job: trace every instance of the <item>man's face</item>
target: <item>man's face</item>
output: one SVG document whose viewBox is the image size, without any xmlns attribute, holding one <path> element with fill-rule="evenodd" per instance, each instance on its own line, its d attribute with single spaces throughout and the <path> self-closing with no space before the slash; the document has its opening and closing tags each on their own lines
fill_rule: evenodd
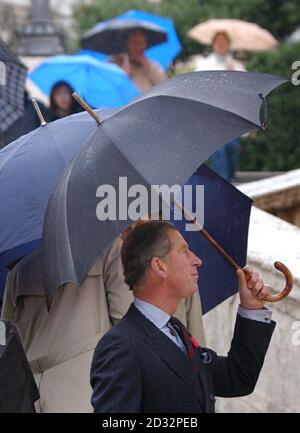
<svg viewBox="0 0 300 433">
<path fill-rule="evenodd" d="M 226 34 L 220 33 L 216 35 L 216 36 L 213 43 L 213 49 L 215 53 L 221 56 L 223 56 L 227 55 L 230 49 L 230 42 Z"/>
<path fill-rule="evenodd" d="M 164 261 L 167 265 L 167 281 L 172 294 L 179 299 L 185 298 L 193 294 L 198 288 L 198 268 L 202 265 L 202 261 L 192 252 L 189 250 L 188 245 L 180 233 L 176 230 L 169 230 L 169 237 L 172 246 L 170 251 Z"/>
<path fill-rule="evenodd" d="M 138 57 L 143 54 L 146 49 L 147 49 L 147 43 L 145 34 L 141 31 L 135 31 L 131 33 L 130 34 L 127 41 L 127 48 L 128 52 L 131 57 Z"/>
</svg>

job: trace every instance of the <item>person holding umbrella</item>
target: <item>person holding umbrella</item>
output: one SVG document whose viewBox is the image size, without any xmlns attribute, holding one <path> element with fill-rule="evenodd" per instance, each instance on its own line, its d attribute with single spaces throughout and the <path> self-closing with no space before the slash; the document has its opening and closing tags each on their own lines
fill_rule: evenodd
<svg viewBox="0 0 300 433">
<path fill-rule="evenodd" d="M 244 64 L 232 57 L 231 50 L 262 51 L 274 48 L 278 43 L 271 33 L 254 23 L 236 19 L 212 19 L 200 23 L 191 29 L 188 34 L 191 38 L 202 44 L 212 46 L 213 52 L 206 57 L 201 57 L 196 60 L 195 70 L 200 71 L 214 71 L 219 70 L 246 71 Z M 233 180 L 238 161 L 240 143 L 240 139 L 236 138 L 221 148 L 210 157 L 212 168 L 227 180 Z"/>
<path fill-rule="evenodd" d="M 126 14 L 122 16 L 109 20 L 98 23 L 83 35 L 81 45 L 83 49 L 94 50 L 111 56 L 111 61 L 121 67 L 130 77 L 142 93 L 161 81 L 167 78 L 165 73 L 159 64 L 155 61 L 147 59 L 145 52 L 148 48 L 160 45 L 168 41 L 168 34 L 165 28 L 143 19 L 134 18 Z"/>
<path fill-rule="evenodd" d="M 145 51 L 148 47 L 147 38 L 146 34 L 141 30 L 134 30 L 126 33 L 126 52 L 117 54 L 111 57 L 111 61 L 119 66 L 129 75 L 141 92 L 147 91 L 153 86 L 157 84 L 168 77 L 164 71 L 157 62 L 148 59 L 145 55 Z"/>
<path fill-rule="evenodd" d="M 200 71 L 203 70 L 231 70 L 244 71 L 246 70 L 242 62 L 237 61 L 232 55 L 230 51 L 231 49 L 231 41 L 230 37 L 228 33 L 224 31 L 220 31 L 215 33 L 212 40 L 212 47 L 213 51 L 207 57 L 196 60 L 196 70 Z"/>
<path fill-rule="evenodd" d="M 173 317 L 179 302 L 197 291 L 198 269 L 203 263 L 189 248 L 187 243 L 173 225 L 165 221 L 152 221 L 134 228 L 125 241 L 121 251 L 125 280 L 133 291 L 134 301 L 124 318 L 100 340 L 96 348 L 91 369 L 91 382 L 93 389 L 92 403 L 95 412 L 107 413 L 172 412 L 214 412 L 215 395 L 225 397 L 237 397 L 253 393 L 276 324 L 271 321 L 271 311 L 264 309 L 264 298 L 268 293 L 269 289 L 260 278 L 258 274 L 248 268 L 237 271 L 241 304 L 237 316 L 234 334 L 230 351 L 227 357 L 218 356 L 214 351 L 201 347 L 180 321 Z"/>
</svg>

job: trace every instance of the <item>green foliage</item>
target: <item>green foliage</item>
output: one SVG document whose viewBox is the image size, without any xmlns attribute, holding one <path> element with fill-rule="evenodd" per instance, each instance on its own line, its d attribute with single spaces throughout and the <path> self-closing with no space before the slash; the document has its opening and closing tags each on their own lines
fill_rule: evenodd
<svg viewBox="0 0 300 433">
<path fill-rule="evenodd" d="M 202 0 L 202 19 L 203 21 L 210 18 L 233 18 L 242 19 L 247 21 L 254 22 L 270 31 L 274 36 L 280 39 L 290 34 L 299 25 L 300 19 L 300 9 L 299 0 L 249 0 L 245 1 L 227 0 Z"/>
<path fill-rule="evenodd" d="M 293 169 L 300 167 L 300 133 L 298 120 L 300 109 L 300 85 L 296 86 L 290 81 L 273 92 L 268 98 L 269 122 L 269 128 L 265 131 L 258 131 L 256 139 L 252 140 L 248 139 L 243 141 L 241 151 L 239 165 L 239 169 L 244 170 L 266 170 L 281 171 Z M 293 44 L 285 44 L 275 51 L 255 55 L 247 65 L 247 70 L 269 73 L 291 79 L 296 70 L 292 70 L 292 65 L 296 60 L 300 60 L 300 43 Z"/>
</svg>

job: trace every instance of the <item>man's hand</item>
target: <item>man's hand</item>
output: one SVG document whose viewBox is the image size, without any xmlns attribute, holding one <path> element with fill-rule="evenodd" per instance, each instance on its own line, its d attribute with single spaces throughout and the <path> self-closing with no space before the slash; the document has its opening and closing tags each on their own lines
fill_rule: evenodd
<svg viewBox="0 0 300 433">
<path fill-rule="evenodd" d="M 266 286 L 258 273 L 253 271 L 250 267 L 245 267 L 236 271 L 238 276 L 239 282 L 239 290 L 241 306 L 246 309 L 263 309 L 265 304 L 264 297 L 270 292 L 270 287 Z"/>
</svg>

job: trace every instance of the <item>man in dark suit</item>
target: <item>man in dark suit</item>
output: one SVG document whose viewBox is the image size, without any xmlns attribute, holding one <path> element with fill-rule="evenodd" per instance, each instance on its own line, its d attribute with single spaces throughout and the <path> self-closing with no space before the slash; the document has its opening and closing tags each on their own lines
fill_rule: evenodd
<svg viewBox="0 0 300 433">
<path fill-rule="evenodd" d="M 271 320 L 271 311 L 264 307 L 264 298 L 269 290 L 257 274 L 249 268 L 237 271 L 239 282 L 240 304 L 230 350 L 227 357 L 218 356 L 212 349 L 200 348 L 196 341 L 179 321 L 172 317 L 180 300 L 197 291 L 198 269 L 203 262 L 190 251 L 186 242 L 177 230 L 170 223 L 159 221 L 152 221 L 136 227 L 128 236 L 123 245 L 122 252 L 125 280 L 133 291 L 135 299 L 124 318 L 101 339 L 96 348 L 91 369 L 91 384 L 93 388 L 92 404 L 95 412 L 113 413 L 124 412 L 214 412 L 215 396 L 226 397 L 236 397 L 250 394 L 254 390 L 275 325 Z"/>
</svg>

